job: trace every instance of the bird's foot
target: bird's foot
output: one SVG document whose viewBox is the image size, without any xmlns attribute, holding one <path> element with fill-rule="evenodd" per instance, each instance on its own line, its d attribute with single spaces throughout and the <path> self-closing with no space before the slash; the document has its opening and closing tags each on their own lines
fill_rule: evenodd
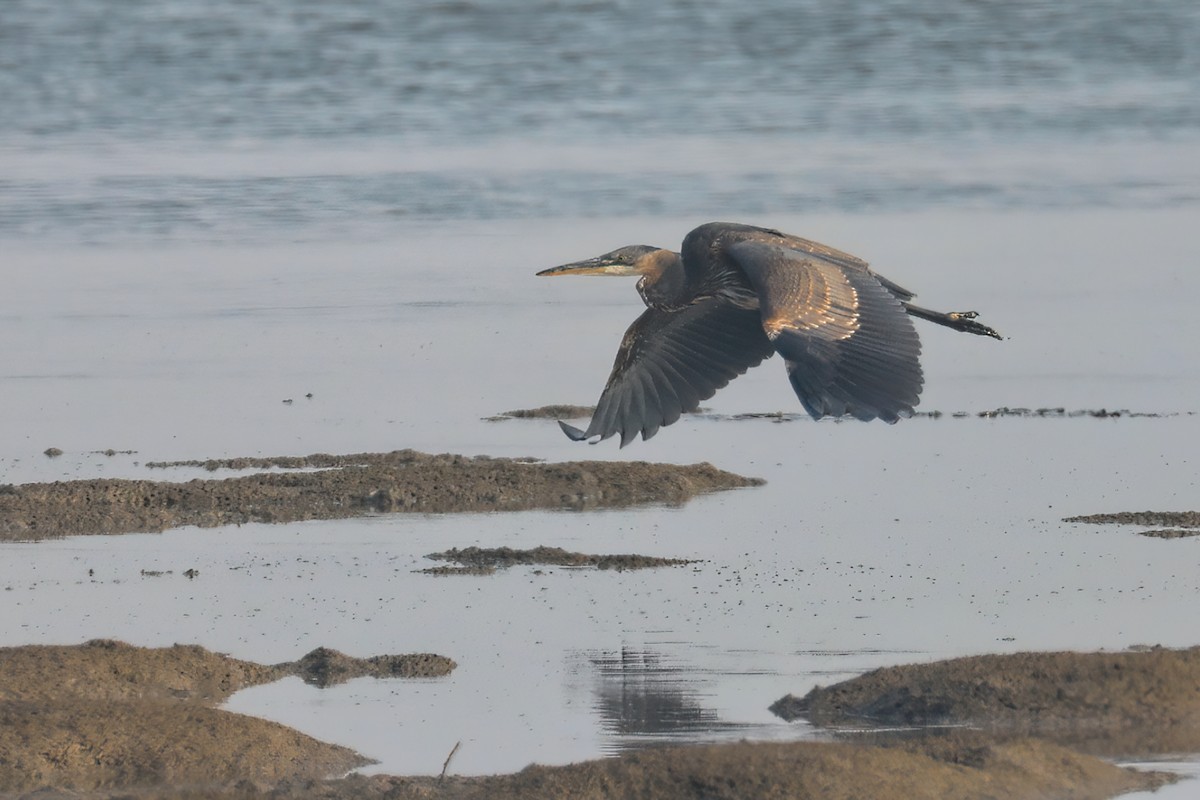
<svg viewBox="0 0 1200 800">
<path fill-rule="evenodd" d="M 949 326 L 963 332 L 987 336 L 1002 340 L 1003 336 L 991 327 L 974 321 L 979 315 L 974 310 L 964 312 L 949 312 L 946 316 Z"/>
</svg>

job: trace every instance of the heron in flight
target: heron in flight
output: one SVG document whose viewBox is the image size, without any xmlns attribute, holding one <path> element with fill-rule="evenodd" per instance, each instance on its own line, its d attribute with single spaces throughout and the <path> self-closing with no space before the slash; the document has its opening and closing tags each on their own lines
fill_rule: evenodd
<svg viewBox="0 0 1200 800">
<path fill-rule="evenodd" d="M 976 321 L 977 312 L 936 312 L 911 304 L 915 294 L 871 270 L 864 260 L 819 243 L 770 229 L 715 221 L 688 232 L 680 252 L 642 245 L 627 246 L 591 259 L 542 270 L 540 276 L 575 275 L 641 276 L 636 286 L 647 308 L 626 331 L 610 375 L 586 431 L 559 421 L 570 439 L 600 441 L 619 433 L 622 448 L 640 433 L 645 441 L 736 378 L 777 351 L 784 359 L 789 379 L 803 407 L 813 418 L 851 416 L 864 421 L 878 418 L 890 423 L 912 415 L 923 384 L 918 335 L 909 317 L 915 317 L 968 333 L 1003 338 L 993 329 Z"/>
</svg>

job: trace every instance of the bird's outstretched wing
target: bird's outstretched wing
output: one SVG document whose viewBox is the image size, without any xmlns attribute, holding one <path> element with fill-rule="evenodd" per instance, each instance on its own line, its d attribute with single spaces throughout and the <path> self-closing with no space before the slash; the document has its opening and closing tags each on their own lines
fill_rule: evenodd
<svg viewBox="0 0 1200 800">
<path fill-rule="evenodd" d="M 901 302 L 862 262 L 852 263 L 822 257 L 819 251 L 760 241 L 744 241 L 729 246 L 726 251 L 743 271 L 759 297 L 762 328 L 785 360 L 791 383 L 806 410 L 815 418 L 850 415 L 862 420 L 879 418 L 891 423 L 912 414 L 923 384 L 918 336 Z"/>
<path fill-rule="evenodd" d="M 650 439 L 660 428 L 676 421 L 683 412 L 691 411 L 734 378 L 773 354 L 775 348 L 764 332 L 758 310 L 742 309 L 710 297 L 673 312 L 649 308 L 627 329 L 606 386 L 586 432 L 560 422 L 567 435 L 574 439 L 607 438 L 619 432 L 623 447 L 641 432 L 643 439 Z"/>
</svg>

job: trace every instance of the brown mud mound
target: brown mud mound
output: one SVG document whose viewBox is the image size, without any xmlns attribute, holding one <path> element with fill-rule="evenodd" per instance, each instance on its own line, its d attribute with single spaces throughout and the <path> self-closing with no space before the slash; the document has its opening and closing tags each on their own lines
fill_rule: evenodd
<svg viewBox="0 0 1200 800">
<path fill-rule="evenodd" d="M 1042 743 L 1016 742 L 973 750 L 970 763 L 957 762 L 947 750 L 931 754 L 905 749 L 809 742 L 805 743 L 762 743 L 645 750 L 618 758 L 560 767 L 530 767 L 515 775 L 464 781 L 444 796 L 467 799 L 596 800 L 612 798 L 711 800 L 779 799 L 848 800 L 854 798 L 893 800 L 1054 797 L 1059 798 L 1101 798 L 1161 783 L 1157 777 L 1136 774 L 1095 759 Z M 412 791 L 399 797 L 421 797 Z"/>
<path fill-rule="evenodd" d="M 633 554 L 598 555 L 572 552 L 556 547 L 539 546 L 535 548 L 519 550 L 506 547 L 494 548 L 470 547 L 429 554 L 427 558 L 454 562 L 469 568 L 505 568 L 517 565 L 543 565 L 622 570 L 684 565 L 697 562 L 689 560 L 648 556 Z"/>
<path fill-rule="evenodd" d="M 940 746 L 925 753 L 917 748 L 881 747 L 820 743 L 744 743 L 699 747 L 650 749 L 614 758 L 557 767 L 531 766 L 516 774 L 475 778 L 413 778 L 355 775 L 333 781 L 293 781 L 272 787 L 246 782 L 202 792 L 160 790 L 155 796 L 181 798 L 296 798 L 300 800 L 543 800 L 852 800 L 1025 800 L 1054 797 L 1058 800 L 1099 800 L 1137 789 L 1153 789 L 1168 780 L 1166 776 L 1135 772 L 1043 742 L 1015 741 L 1000 745 Z"/>
<path fill-rule="evenodd" d="M 1024 653 L 980 656 L 930 663 L 883 668 L 832 686 L 815 688 L 802 699 L 789 695 L 771 706 L 771 711 L 788 720 L 801 716 L 820 726 L 945 726 L 968 725 L 1001 734 L 1032 735 L 1070 745 L 1087 752 L 1115 756 L 1131 756 L 1200 751 L 1200 647 L 1183 650 L 1153 649 L 1112 653 Z"/>
<path fill-rule="evenodd" d="M 457 666 L 454 661 L 443 656 L 428 653 L 378 656 L 363 659 L 352 657 L 333 649 L 321 647 L 310 652 L 298 661 L 277 665 L 276 669 L 299 676 L 307 683 L 323 688 L 340 684 L 357 677 L 392 678 L 441 677 L 449 674 Z"/>
<path fill-rule="evenodd" d="M 761 485 L 762 481 L 722 471 L 709 464 L 677 465 L 636 462 L 590 462 L 532 463 L 528 460 L 424 454 L 407 450 L 390 453 L 341 456 L 314 455 L 295 459 L 295 467 L 325 467 L 317 471 L 256 474 L 231 478 L 176 482 L 106 479 L 0 486 L 0 540 L 27 540 L 79 534 L 153 532 L 186 525 L 205 527 L 247 523 L 331 519 L 386 512 L 440 513 L 526 510 L 536 508 L 586 509 L 660 503 L 680 504 L 698 494 L 724 489 Z M 223 465 L 241 463 L 256 467 L 292 462 L 281 458 L 211 462 Z"/>
<path fill-rule="evenodd" d="M 45 785 L 79 792 L 163 785 L 204 786 L 246 779 L 273 784 L 286 780 L 317 779 L 340 774 L 370 762 L 349 749 L 322 743 L 283 725 L 215 709 L 235 691 L 295 673 L 307 678 L 320 672 L 346 674 L 406 675 L 445 674 L 454 663 L 437 655 L 384 656 L 360 661 L 323 648 L 294 663 L 269 666 L 234 659 L 194 646 L 148 649 L 109 640 L 96 640 L 80 646 L 35 646 L 0 648 L 0 773 L 0 792 L 23 792 Z"/>
</svg>

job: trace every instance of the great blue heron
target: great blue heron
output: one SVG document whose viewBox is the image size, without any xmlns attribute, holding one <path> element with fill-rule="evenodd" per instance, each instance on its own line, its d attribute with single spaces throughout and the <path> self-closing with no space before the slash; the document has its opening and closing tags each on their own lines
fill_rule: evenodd
<svg viewBox="0 0 1200 800">
<path fill-rule="evenodd" d="M 890 423 L 912 414 L 923 384 L 919 340 L 909 315 L 968 333 L 1002 338 L 995 330 L 976 321 L 977 312 L 935 312 L 911 304 L 914 294 L 871 270 L 864 260 L 819 243 L 770 229 L 714 221 L 688 232 L 680 253 L 643 245 L 627 246 L 590 259 L 543 270 L 537 275 L 641 275 L 636 287 L 648 308 L 626 331 L 610 375 L 586 431 L 559 422 L 570 439 L 599 441 L 620 433 L 622 448 L 640 432 L 647 439 L 776 351 L 783 356 L 790 381 L 804 408 L 813 418 L 851 416 L 864 421 L 878 418 Z"/>
</svg>

